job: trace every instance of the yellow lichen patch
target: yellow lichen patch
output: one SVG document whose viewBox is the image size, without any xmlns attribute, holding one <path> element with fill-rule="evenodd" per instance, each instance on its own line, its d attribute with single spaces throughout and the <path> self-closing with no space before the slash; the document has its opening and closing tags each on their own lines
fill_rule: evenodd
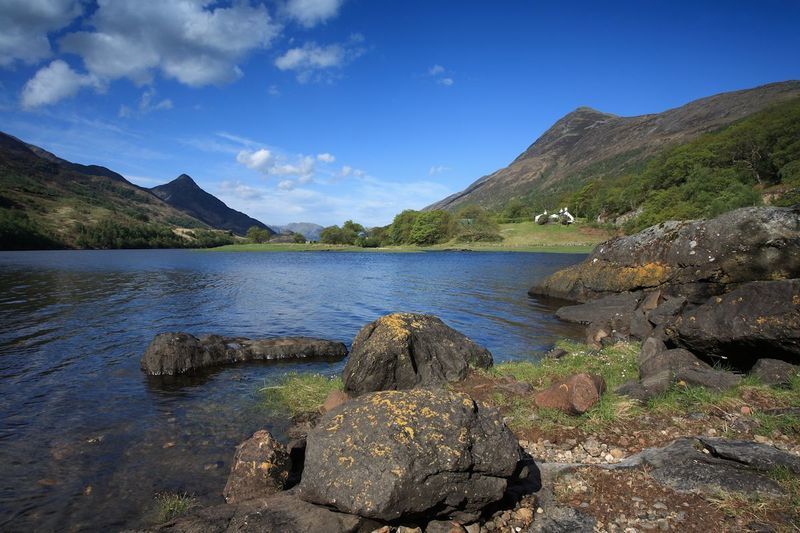
<svg viewBox="0 0 800 533">
<path fill-rule="evenodd" d="M 389 447 L 381 444 L 373 444 L 370 448 L 370 454 L 376 457 L 383 457 L 387 455 L 391 450 Z"/>
<path fill-rule="evenodd" d="M 400 341 L 406 340 L 410 335 L 408 322 L 412 315 L 401 313 L 389 314 L 378 319 L 379 325 L 384 326 L 395 340 Z"/>
<path fill-rule="evenodd" d="M 349 467 L 353 465 L 355 461 L 352 457 L 348 456 L 340 456 L 338 459 L 339 464 L 344 466 L 348 466 Z"/>
<path fill-rule="evenodd" d="M 402 477 L 404 472 L 402 468 L 398 467 L 395 467 L 391 469 L 391 471 L 392 473 L 399 477 Z"/>
<path fill-rule="evenodd" d="M 343 414 L 339 414 L 334 417 L 331 421 L 326 428 L 327 431 L 332 432 L 336 431 L 340 428 L 344 418 Z"/>
<path fill-rule="evenodd" d="M 800 305 L 800 295 L 794 295 L 792 298 L 792 304 L 795 305 Z"/>
<path fill-rule="evenodd" d="M 273 467 L 272 463 L 265 461 L 259 465 L 259 468 L 262 470 L 268 470 L 272 468 Z"/>
</svg>

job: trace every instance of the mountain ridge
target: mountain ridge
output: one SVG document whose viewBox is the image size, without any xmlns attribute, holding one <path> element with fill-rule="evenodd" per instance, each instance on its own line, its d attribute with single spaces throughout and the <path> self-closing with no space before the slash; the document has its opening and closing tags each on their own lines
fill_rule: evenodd
<svg viewBox="0 0 800 533">
<path fill-rule="evenodd" d="M 704 97 L 662 112 L 628 117 L 619 116 L 583 106 L 575 109 L 557 121 L 507 166 L 476 180 L 464 189 L 426 207 L 425 210 L 443 209 L 454 210 L 465 205 L 476 204 L 486 208 L 497 208 L 512 199 L 539 194 L 555 194 L 575 189 L 589 179 L 620 172 L 635 166 L 664 147 L 690 140 L 746 117 L 773 104 L 800 96 L 800 80 L 790 80 Z M 591 173 L 587 177 L 580 173 Z"/>
</svg>

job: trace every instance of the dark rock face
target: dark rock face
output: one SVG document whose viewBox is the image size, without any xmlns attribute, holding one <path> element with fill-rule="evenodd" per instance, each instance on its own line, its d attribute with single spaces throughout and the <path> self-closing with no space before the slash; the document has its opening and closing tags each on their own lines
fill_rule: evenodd
<svg viewBox="0 0 800 533">
<path fill-rule="evenodd" d="M 720 392 L 736 386 L 741 381 L 741 376 L 728 371 L 718 370 L 705 366 L 689 366 L 679 369 L 675 374 L 675 381 L 690 386 L 701 387 Z"/>
<path fill-rule="evenodd" d="M 662 223 L 634 235 L 612 239 L 598 246 L 584 262 L 556 273 L 538 283 L 528 293 L 533 296 L 542 295 L 580 301 L 595 299 L 608 294 L 629 291 L 661 289 L 665 295 L 682 295 L 695 302 L 726 292 L 732 285 L 752 281 L 800 278 L 800 208 L 754 207 L 735 210 L 710 220 Z"/>
<path fill-rule="evenodd" d="M 373 391 L 410 389 L 415 387 L 436 386 L 444 383 L 458 381 L 466 377 L 469 367 L 487 368 L 493 364 L 492 354 L 434 316 L 409 313 L 396 313 L 382 317 L 361 329 L 353 343 L 351 353 L 343 373 L 345 390 L 355 396 Z"/>
<path fill-rule="evenodd" d="M 558 409 L 564 412 L 576 415 L 583 414 L 598 402 L 606 387 L 604 379 L 600 376 L 583 373 L 579 373 L 554 383 L 547 389 L 538 393 L 534 397 L 535 404 L 540 408 Z"/>
<path fill-rule="evenodd" d="M 800 374 L 800 366 L 794 365 L 781 360 L 769 359 L 764 358 L 758 360 L 751 370 L 751 374 L 757 377 L 764 383 L 768 385 L 779 386 L 784 386 L 789 384 L 792 378 Z"/>
<path fill-rule="evenodd" d="M 652 468 L 649 473 L 655 480 L 676 490 L 685 492 L 692 491 L 711 494 L 721 491 L 734 492 L 760 493 L 780 496 L 783 492 L 779 484 L 768 477 L 767 472 L 776 467 L 785 467 L 796 474 L 800 473 L 800 458 L 772 447 L 747 441 L 739 441 L 716 438 L 680 438 L 663 448 L 645 450 L 641 455 L 641 461 Z"/>
<path fill-rule="evenodd" d="M 636 308 L 643 297 L 641 292 L 625 292 L 611 295 L 579 305 L 562 307 L 557 310 L 556 315 L 559 319 L 571 322 L 585 324 L 600 324 L 611 323 L 615 317 L 629 316 Z"/>
<path fill-rule="evenodd" d="M 776 281 L 760 281 L 746 284 L 720 297 L 712 298 L 706 303 L 693 310 L 686 311 L 666 328 L 675 343 L 697 353 L 713 356 L 725 357 L 733 363 L 744 366 L 763 356 L 783 359 L 800 364 L 800 279 Z"/>
<path fill-rule="evenodd" d="M 322 531 L 334 533 L 352 533 L 372 530 L 379 524 L 361 517 L 341 513 L 300 500 L 291 490 L 266 498 L 251 500 L 240 505 L 221 505 L 204 509 L 185 517 L 179 518 L 156 527 L 149 531 L 160 532 L 201 533 L 248 532 L 305 533 L 311 531 Z"/>
<path fill-rule="evenodd" d="M 198 338 L 186 333 L 163 333 L 156 336 L 146 350 L 141 360 L 141 369 L 151 375 L 177 375 L 205 367 L 249 361 L 289 359 L 314 359 L 339 360 L 346 356 L 347 350 L 343 343 L 303 337 L 265 339 L 257 340 L 242 338 L 233 338 L 210 335 Z"/>
<path fill-rule="evenodd" d="M 290 465 L 289 454 L 282 444 L 276 441 L 267 430 L 259 430 L 251 437 L 238 446 L 234 458 L 232 469 L 223 492 L 226 502 L 233 504 L 253 499 L 265 497 L 284 489 L 289 475 Z"/>
<path fill-rule="evenodd" d="M 450 518 L 465 522 L 477 519 L 482 509 L 502 498 L 521 458 L 518 442 L 496 412 L 480 407 L 468 396 L 437 389 L 414 389 L 406 391 L 383 391 L 361 396 L 326 414 L 308 435 L 305 467 L 299 489 L 304 500 L 362 516 L 386 520 L 423 518 L 427 520 Z"/>
</svg>

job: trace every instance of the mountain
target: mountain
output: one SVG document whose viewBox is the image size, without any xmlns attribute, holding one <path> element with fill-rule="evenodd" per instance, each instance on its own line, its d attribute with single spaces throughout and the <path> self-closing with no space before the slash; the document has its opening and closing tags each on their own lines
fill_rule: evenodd
<svg viewBox="0 0 800 533">
<path fill-rule="evenodd" d="M 273 225 L 269 226 L 277 233 L 298 233 L 303 235 L 307 240 L 314 241 L 318 241 L 320 237 L 320 234 L 324 227 L 318 224 L 301 222 L 299 223 L 292 223 L 279 226 Z"/>
<path fill-rule="evenodd" d="M 582 106 L 559 120 L 508 166 L 479 179 L 463 190 L 425 208 L 429 210 L 437 209 L 454 210 L 466 205 L 475 204 L 492 209 L 499 209 L 513 199 L 529 199 L 539 197 L 545 207 L 556 208 L 558 199 L 566 193 L 574 192 L 587 182 L 640 169 L 646 161 L 667 147 L 681 144 L 732 123 L 768 107 L 800 96 L 800 81 L 786 81 L 699 99 L 683 106 L 660 113 L 629 117 L 618 116 Z"/>
<path fill-rule="evenodd" d="M 214 228 L 229 230 L 239 235 L 245 235 L 250 227 L 255 226 L 274 233 L 270 228 L 261 222 L 243 213 L 230 208 L 222 201 L 200 188 L 189 175 L 183 174 L 171 182 L 149 189 L 153 194 L 171 206 L 197 219 Z"/>
</svg>

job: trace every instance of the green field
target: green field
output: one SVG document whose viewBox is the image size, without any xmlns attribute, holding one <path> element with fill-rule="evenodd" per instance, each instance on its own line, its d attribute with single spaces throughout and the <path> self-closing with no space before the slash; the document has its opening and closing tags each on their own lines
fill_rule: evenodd
<svg viewBox="0 0 800 533">
<path fill-rule="evenodd" d="M 297 251 L 374 252 L 404 252 L 408 253 L 430 251 L 455 250 L 490 251 L 542 252 L 557 253 L 589 253 L 595 245 L 606 240 L 612 236 L 609 232 L 587 226 L 581 223 L 569 226 L 554 224 L 539 226 L 532 222 L 501 224 L 500 231 L 504 241 L 489 243 L 463 243 L 449 242 L 426 247 L 410 246 L 391 246 L 376 248 L 363 248 L 355 246 L 320 244 L 294 244 L 290 243 L 236 244 L 214 248 L 209 251 L 238 252 L 274 252 Z"/>
</svg>

